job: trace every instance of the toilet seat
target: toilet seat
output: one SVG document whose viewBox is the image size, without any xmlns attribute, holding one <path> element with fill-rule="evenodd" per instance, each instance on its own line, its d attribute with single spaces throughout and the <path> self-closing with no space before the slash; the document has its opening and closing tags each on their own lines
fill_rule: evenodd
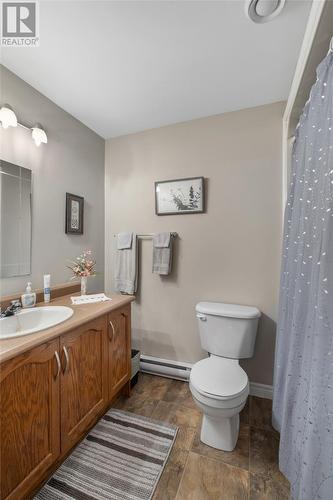
<svg viewBox="0 0 333 500">
<path fill-rule="evenodd" d="M 190 374 L 190 384 L 194 390 L 194 396 L 203 403 L 218 407 L 228 407 L 230 408 L 238 406 L 247 398 L 249 391 L 249 386 L 247 374 L 239 365 L 238 360 L 231 359 L 215 356 L 211 356 L 198 362 L 193 367 Z"/>
<path fill-rule="evenodd" d="M 249 394 L 249 384 L 243 392 L 231 398 L 218 399 L 214 398 L 210 395 L 206 395 L 199 392 L 190 381 L 189 387 L 193 397 L 196 401 L 205 407 L 208 413 L 219 411 L 232 412 L 232 414 L 240 412 L 244 406 L 247 398 Z M 226 412 L 223 416 L 228 416 Z M 210 408 L 210 411 L 207 409 Z"/>
</svg>

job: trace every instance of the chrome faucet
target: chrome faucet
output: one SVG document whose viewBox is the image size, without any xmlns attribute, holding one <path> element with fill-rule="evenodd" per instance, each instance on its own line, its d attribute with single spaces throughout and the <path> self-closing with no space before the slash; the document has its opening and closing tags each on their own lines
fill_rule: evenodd
<svg viewBox="0 0 333 500">
<path fill-rule="evenodd" d="M 18 312 L 22 309 L 22 306 L 20 300 L 13 300 L 12 302 L 11 300 L 10 307 L 9 305 L 3 313 L 2 311 L 0 317 L 7 317 L 12 316 Z"/>
</svg>

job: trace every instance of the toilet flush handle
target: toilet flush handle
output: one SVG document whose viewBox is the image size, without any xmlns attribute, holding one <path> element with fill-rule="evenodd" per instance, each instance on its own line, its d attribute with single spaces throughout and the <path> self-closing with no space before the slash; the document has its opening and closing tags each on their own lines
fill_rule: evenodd
<svg viewBox="0 0 333 500">
<path fill-rule="evenodd" d="M 204 314 L 198 313 L 197 312 L 196 317 L 202 321 L 207 321 L 207 318 Z"/>
</svg>

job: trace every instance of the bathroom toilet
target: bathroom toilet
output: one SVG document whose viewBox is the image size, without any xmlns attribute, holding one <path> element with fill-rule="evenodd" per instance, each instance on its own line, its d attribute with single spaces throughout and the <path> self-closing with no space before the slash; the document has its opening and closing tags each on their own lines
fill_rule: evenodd
<svg viewBox="0 0 333 500">
<path fill-rule="evenodd" d="M 236 446 L 239 430 L 239 413 L 244 408 L 249 392 L 249 383 L 247 373 L 239 366 L 239 359 L 252 357 L 254 348 L 260 311 L 256 307 L 210 302 L 200 302 L 196 307 L 196 315 L 199 322 L 199 329 L 202 348 L 209 353 L 209 357 L 199 361 L 192 368 L 190 376 L 190 389 L 195 402 L 203 413 L 201 432 L 201 441 L 208 445 L 221 450 L 232 451 Z"/>
</svg>

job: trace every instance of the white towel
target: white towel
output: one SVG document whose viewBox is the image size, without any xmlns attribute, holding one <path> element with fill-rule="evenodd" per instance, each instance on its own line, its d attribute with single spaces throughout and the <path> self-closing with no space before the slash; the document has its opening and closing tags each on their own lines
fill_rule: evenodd
<svg viewBox="0 0 333 500">
<path fill-rule="evenodd" d="M 127 233 L 125 232 L 123 233 L 119 233 L 117 236 L 117 249 L 119 250 L 126 249 L 130 249 L 132 245 L 133 233 L 131 232 Z"/>
<path fill-rule="evenodd" d="M 118 249 L 119 237 L 118 239 L 115 260 L 115 272 L 114 276 L 115 284 L 115 291 L 120 293 L 133 295 L 137 290 L 138 268 L 138 261 L 137 238 L 136 234 L 130 233 L 132 235 L 130 248 L 126 247 L 122 249 Z"/>
<path fill-rule="evenodd" d="M 171 273 L 172 267 L 172 239 L 170 231 L 169 233 L 155 233 L 153 240 L 153 261 L 152 272 L 161 275 L 167 275 Z"/>
<path fill-rule="evenodd" d="M 77 305 L 91 303 L 103 302 L 112 300 L 112 299 L 108 297 L 103 293 L 99 294 L 95 294 L 87 295 L 75 296 L 71 297 L 71 300 L 73 305 Z"/>
<path fill-rule="evenodd" d="M 163 233 L 158 233 L 154 234 L 153 239 L 153 243 L 154 247 L 159 248 L 168 248 L 170 244 L 171 233 L 169 232 L 161 232 Z"/>
</svg>

